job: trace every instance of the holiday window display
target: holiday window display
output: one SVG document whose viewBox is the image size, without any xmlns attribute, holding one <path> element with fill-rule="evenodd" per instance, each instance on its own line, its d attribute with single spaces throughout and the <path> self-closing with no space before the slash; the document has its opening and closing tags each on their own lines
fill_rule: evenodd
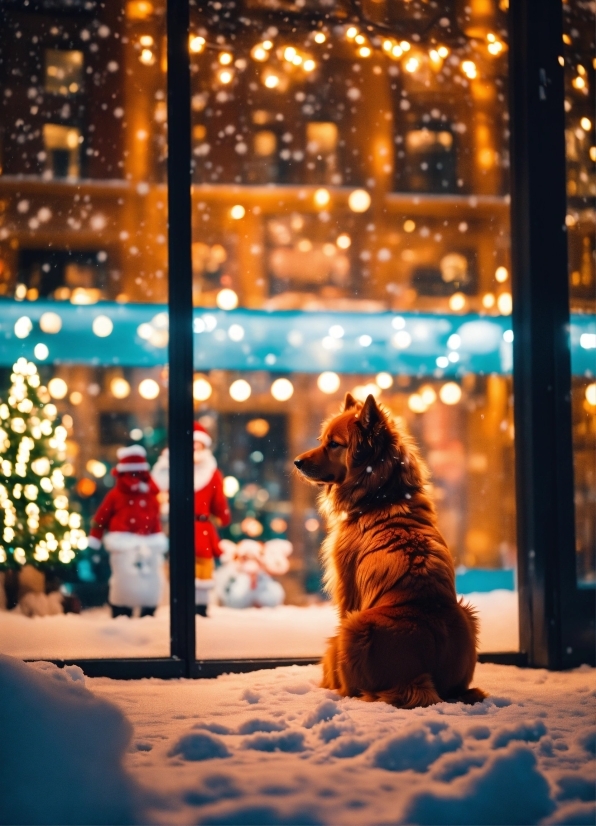
<svg viewBox="0 0 596 826">
<path fill-rule="evenodd" d="M 42 616 L 78 609 L 73 600 L 61 593 L 60 587 L 65 578 L 71 578 L 73 563 L 79 551 L 87 548 L 87 537 L 81 527 L 81 515 L 70 510 L 65 478 L 67 430 L 61 423 L 47 388 L 42 384 L 36 365 L 20 357 L 13 366 L 9 391 L 5 402 L 0 403 L 0 604 L 10 607 L 10 603 L 17 603 L 20 611 L 28 616 Z"/>
<path fill-rule="evenodd" d="M 293 549 L 289 540 L 275 539 L 263 543 L 249 539 L 243 539 L 237 544 L 225 539 L 219 543 L 222 564 L 215 573 L 215 592 L 219 602 L 226 607 L 242 609 L 250 607 L 276 607 L 284 603 L 285 593 L 283 586 L 274 580 L 272 576 L 285 574 L 289 568 L 289 558 Z"/>
<path fill-rule="evenodd" d="M 115 487 L 109 491 L 94 517 L 88 542 L 91 549 L 100 549 L 102 542 L 110 557 L 111 575 L 109 582 L 109 602 L 114 618 L 122 615 L 131 617 L 134 608 L 140 608 L 140 616 L 153 616 L 164 587 L 164 556 L 168 548 L 168 540 L 161 528 L 157 486 L 150 475 L 145 449 L 139 445 L 121 448 L 117 451 L 118 463 L 112 472 L 117 481 Z"/>
<path fill-rule="evenodd" d="M 219 537 L 215 523 L 222 527 L 227 527 L 231 521 L 231 514 L 224 491 L 223 478 L 217 466 L 217 462 L 211 450 L 212 440 L 207 431 L 200 423 L 195 422 L 193 432 L 193 474 L 195 529 L 195 609 L 197 615 L 206 616 L 210 593 L 215 585 L 215 562 L 222 554 Z M 166 497 L 169 489 L 169 452 L 166 448 L 160 456 L 151 473 L 152 478 L 162 493 L 162 520 L 164 517 L 164 507 L 169 514 L 169 504 Z"/>
</svg>

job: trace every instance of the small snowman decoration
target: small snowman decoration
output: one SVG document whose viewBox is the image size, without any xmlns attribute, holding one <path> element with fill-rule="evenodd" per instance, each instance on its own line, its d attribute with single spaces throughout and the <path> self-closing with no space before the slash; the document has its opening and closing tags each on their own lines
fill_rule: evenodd
<svg viewBox="0 0 596 826">
<path fill-rule="evenodd" d="M 289 540 L 275 539 L 264 543 L 249 539 L 243 539 L 237 544 L 225 539 L 220 541 L 219 547 L 222 552 L 220 559 L 222 564 L 215 573 L 215 592 L 219 602 L 226 607 L 241 609 L 251 607 L 276 607 L 284 602 L 285 592 L 281 584 L 273 579 L 273 576 L 285 574 L 289 568 L 289 558 L 293 549 Z"/>
</svg>

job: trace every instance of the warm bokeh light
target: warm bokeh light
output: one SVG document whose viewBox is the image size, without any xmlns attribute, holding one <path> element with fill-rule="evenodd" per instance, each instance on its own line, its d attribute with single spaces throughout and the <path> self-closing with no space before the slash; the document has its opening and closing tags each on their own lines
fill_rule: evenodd
<svg viewBox="0 0 596 826">
<path fill-rule="evenodd" d="M 110 383 L 110 391 L 115 398 L 119 399 L 123 399 L 128 397 L 131 391 L 130 383 L 125 379 L 121 377 L 114 377 Z"/>
<path fill-rule="evenodd" d="M 246 212 L 245 207 L 239 204 L 233 206 L 230 210 L 230 215 L 232 219 L 237 220 L 241 219 L 245 216 Z"/>
<path fill-rule="evenodd" d="M 286 401 L 291 398 L 294 392 L 294 386 L 287 378 L 281 378 L 273 381 L 271 388 L 271 394 L 277 401 Z"/>
<path fill-rule="evenodd" d="M 140 62 L 147 66 L 155 64 L 155 56 L 150 48 L 145 48 L 141 50 L 139 58 Z"/>
<path fill-rule="evenodd" d="M 466 306 L 466 297 L 462 293 L 458 292 L 452 295 L 449 300 L 449 306 L 451 310 L 455 311 L 459 311 L 463 310 Z"/>
<path fill-rule="evenodd" d="M 338 248 L 344 250 L 348 249 L 351 245 L 351 237 L 347 233 L 343 233 L 336 238 L 336 244 Z"/>
<path fill-rule="evenodd" d="M 258 62 L 262 62 L 266 61 L 269 57 L 269 52 L 261 44 L 257 44 L 251 51 L 251 56 L 254 60 Z"/>
<path fill-rule="evenodd" d="M 112 333 L 114 325 L 111 319 L 104 315 L 100 315 L 95 317 L 92 323 L 92 329 L 94 334 L 99 337 L 107 337 Z"/>
<path fill-rule="evenodd" d="M 280 77 L 274 73 L 270 72 L 264 75 L 263 82 L 266 87 L 270 89 L 274 89 L 278 87 L 280 83 Z"/>
<path fill-rule="evenodd" d="M 234 310 L 238 305 L 238 297 L 235 291 L 228 288 L 224 288 L 217 293 L 216 299 L 216 303 L 219 308 L 223 310 Z"/>
<path fill-rule="evenodd" d="M 490 309 L 495 306 L 496 300 L 494 293 L 486 293 L 482 298 L 482 304 L 486 309 Z"/>
<path fill-rule="evenodd" d="M 252 390 L 250 385 L 245 379 L 238 379 L 231 384 L 229 390 L 229 394 L 234 401 L 240 402 L 244 402 L 250 397 Z"/>
<path fill-rule="evenodd" d="M 359 401 L 364 402 L 369 395 L 371 395 L 375 398 L 379 397 L 381 390 L 376 383 L 370 382 L 364 385 L 358 385 L 353 388 L 351 392 L 355 399 Z"/>
<path fill-rule="evenodd" d="M 33 329 L 33 325 L 31 319 L 27 316 L 21 316 L 14 324 L 14 333 L 16 337 L 22 339 L 27 337 Z"/>
<path fill-rule="evenodd" d="M 465 76 L 469 79 L 475 79 L 477 75 L 477 70 L 476 66 L 474 62 L 470 60 L 466 60 L 461 63 L 461 69 Z"/>
<path fill-rule="evenodd" d="M 394 347 L 401 350 L 407 349 L 410 345 L 412 340 L 410 333 L 405 330 L 400 330 L 393 335 L 391 340 Z"/>
<path fill-rule="evenodd" d="M 315 34 L 313 39 L 317 44 L 321 44 L 325 42 L 327 38 L 326 37 L 325 33 L 320 31 L 316 33 Z"/>
<path fill-rule="evenodd" d="M 330 371 L 327 371 L 320 374 L 317 379 L 317 385 L 320 391 L 327 394 L 333 394 L 340 388 L 340 378 L 338 374 Z"/>
<path fill-rule="evenodd" d="M 49 354 L 49 349 L 46 345 L 42 343 L 38 343 L 34 348 L 34 355 L 36 359 L 40 360 L 44 360 L 48 358 Z"/>
<path fill-rule="evenodd" d="M 419 393 L 413 393 L 408 398 L 408 406 L 411 411 L 415 413 L 422 413 L 426 411 L 427 407 Z"/>
<path fill-rule="evenodd" d="M 422 400 L 427 407 L 431 406 L 436 400 L 437 396 L 436 392 L 431 385 L 425 385 L 419 389 L 419 393 Z"/>
<path fill-rule="evenodd" d="M 462 394 L 461 388 L 456 382 L 448 382 L 440 388 L 439 397 L 442 402 L 447 405 L 455 405 L 460 401 Z"/>
<path fill-rule="evenodd" d="M 498 266 L 495 272 L 495 278 L 497 282 L 502 283 L 506 282 L 509 276 L 508 269 L 504 266 Z"/>
<path fill-rule="evenodd" d="M 201 53 L 204 49 L 205 45 L 205 38 L 198 36 L 191 36 L 189 42 L 189 47 L 191 52 L 195 54 Z"/>
<path fill-rule="evenodd" d="M 348 199 L 348 206 L 353 212 L 362 213 L 366 211 L 370 206 L 371 202 L 371 198 L 368 192 L 362 189 L 358 189 L 351 192 Z"/>
<path fill-rule="evenodd" d="M 233 72 L 229 69 L 222 69 L 218 74 L 219 81 L 224 85 L 230 84 L 234 76 Z"/>
<path fill-rule="evenodd" d="M 324 188 L 320 188 L 315 191 L 314 196 L 314 201 L 316 205 L 321 207 L 325 206 L 329 203 L 330 199 L 330 194 L 328 190 Z"/>
<path fill-rule="evenodd" d="M 57 334 L 62 328 L 62 319 L 57 313 L 49 311 L 42 314 L 39 320 L 40 329 L 47 334 Z"/>
<path fill-rule="evenodd" d="M 269 423 L 266 419 L 260 418 L 256 418 L 250 420 L 246 425 L 246 430 L 249 434 L 261 439 L 266 436 L 270 429 Z"/>
<path fill-rule="evenodd" d="M 221 65 L 226 66 L 230 65 L 233 60 L 233 54 L 224 51 L 219 54 L 219 61 Z"/>
<path fill-rule="evenodd" d="M 381 372 L 377 374 L 375 380 L 377 385 L 382 389 L 386 389 L 390 388 L 393 384 L 393 379 L 391 375 L 387 372 Z"/>
<path fill-rule="evenodd" d="M 107 471 L 107 467 L 104 463 L 96 459 L 92 459 L 87 462 L 86 467 L 87 471 L 96 478 L 102 478 L 106 475 Z"/>
<path fill-rule="evenodd" d="M 193 396 L 194 400 L 202 402 L 210 398 L 212 394 L 212 387 L 209 381 L 203 377 L 197 377 L 193 383 Z"/>
<path fill-rule="evenodd" d="M 259 536 L 263 533 L 263 526 L 258 520 L 253 517 L 247 517 L 241 521 L 240 526 L 243 532 L 253 539 Z"/>
<path fill-rule="evenodd" d="M 48 383 L 48 390 L 53 399 L 64 399 L 68 392 L 68 385 L 62 378 L 56 377 L 51 379 Z"/>
<path fill-rule="evenodd" d="M 225 496 L 229 498 L 233 498 L 237 494 L 240 489 L 240 485 L 238 479 L 233 476 L 225 476 L 223 482 L 223 489 Z"/>
<path fill-rule="evenodd" d="M 155 380 L 149 378 L 141 381 L 138 387 L 138 391 L 142 398 L 149 400 L 157 398 L 160 392 L 160 388 L 158 384 Z"/>
<path fill-rule="evenodd" d="M 416 224 L 413 220 L 409 219 L 404 222 L 403 227 L 404 231 L 407 233 L 412 233 L 416 228 Z"/>
<path fill-rule="evenodd" d="M 596 406 L 596 383 L 591 383 L 586 387 L 585 394 L 585 398 L 588 403 L 592 406 Z"/>
<path fill-rule="evenodd" d="M 73 391 L 70 395 L 69 399 L 72 405 L 78 406 L 81 403 L 83 399 L 83 394 L 78 391 Z"/>
<path fill-rule="evenodd" d="M 506 292 L 498 296 L 497 303 L 498 308 L 499 312 L 503 315 L 510 315 L 512 311 L 512 297 L 510 293 Z"/>
</svg>

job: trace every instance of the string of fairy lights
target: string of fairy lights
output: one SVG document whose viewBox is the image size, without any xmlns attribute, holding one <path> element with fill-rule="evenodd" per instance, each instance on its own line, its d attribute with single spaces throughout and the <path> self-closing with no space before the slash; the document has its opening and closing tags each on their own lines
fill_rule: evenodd
<svg viewBox="0 0 596 826">
<path fill-rule="evenodd" d="M 340 39 L 354 46 L 354 56 L 365 59 L 381 55 L 400 63 L 405 72 L 413 74 L 428 64 L 434 71 L 440 71 L 445 61 L 451 57 L 451 62 L 459 66 L 461 72 L 467 79 L 472 80 L 478 77 L 478 67 L 472 59 L 460 60 L 446 44 L 434 44 L 429 48 L 405 39 L 369 34 L 356 25 L 339 26 Z M 266 88 L 283 91 L 288 87 L 283 74 L 299 71 L 307 76 L 313 74 L 322 62 L 313 51 L 329 42 L 331 34 L 320 29 L 310 32 L 305 38 L 307 46 L 303 48 L 271 38 L 260 40 L 247 50 L 255 64 L 262 64 L 261 81 Z M 243 71 L 248 65 L 244 57 L 235 57 L 232 47 L 210 42 L 202 35 L 195 34 L 190 36 L 189 47 L 191 54 L 198 55 L 210 49 L 217 53 L 216 79 L 223 87 L 232 83 L 238 71 Z M 492 31 L 485 35 L 484 47 L 488 56 L 497 57 L 506 52 L 506 45 L 500 37 Z M 140 53 L 141 62 L 153 61 L 153 54 L 148 54 L 146 49 Z"/>
</svg>

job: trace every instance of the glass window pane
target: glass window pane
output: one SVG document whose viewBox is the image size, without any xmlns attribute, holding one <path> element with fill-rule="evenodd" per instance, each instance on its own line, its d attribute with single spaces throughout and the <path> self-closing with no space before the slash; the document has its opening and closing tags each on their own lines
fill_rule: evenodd
<svg viewBox="0 0 596 826">
<path fill-rule="evenodd" d="M 482 650 L 514 650 L 518 647 L 511 363 L 512 353 L 508 190 L 507 27 L 505 10 L 497 2 L 462 8 L 438 20 L 430 3 L 364 3 L 361 23 L 347 23 L 344 3 L 328 3 L 324 18 L 310 13 L 311 5 L 255 1 L 229 4 L 209 3 L 193 13 L 191 31 L 192 80 L 193 248 L 196 419 L 208 432 L 232 513 L 218 527 L 224 551 L 219 563 L 197 566 L 197 601 L 213 618 L 207 623 L 197 619 L 197 657 L 318 656 L 336 620 L 323 591 L 319 550 L 327 528 L 317 509 L 316 492 L 293 473 L 293 457 L 314 446 L 323 420 L 339 411 L 346 391 L 361 399 L 373 393 L 414 436 L 431 471 L 438 521 L 456 561 L 458 587 L 482 613 Z M 213 554 L 197 532 L 197 552 L 202 559 Z M 277 547 L 278 567 L 267 568 L 266 554 Z"/>
<path fill-rule="evenodd" d="M 575 492 L 575 514 L 577 579 L 579 587 L 594 587 L 596 582 L 596 314 L 595 250 L 596 144 L 595 133 L 596 111 L 594 93 L 595 18 L 593 8 L 583 3 L 571 2 L 563 4 L 564 18 L 563 50 L 565 71 L 566 148 L 567 166 L 567 222 L 571 312 L 572 401 Z"/>
<path fill-rule="evenodd" d="M 0 614 L 0 650 L 23 657 L 62 658 L 168 656 L 170 651 L 167 545 L 167 497 L 151 480 L 148 469 L 160 462 L 167 444 L 168 321 L 167 310 L 167 226 L 166 222 L 164 20 L 153 3 L 63 3 L 42 1 L 34 4 L 5 3 L 0 48 L 3 54 L 0 201 L 0 280 L 2 339 L 0 346 L 1 485 Z"/>
</svg>

